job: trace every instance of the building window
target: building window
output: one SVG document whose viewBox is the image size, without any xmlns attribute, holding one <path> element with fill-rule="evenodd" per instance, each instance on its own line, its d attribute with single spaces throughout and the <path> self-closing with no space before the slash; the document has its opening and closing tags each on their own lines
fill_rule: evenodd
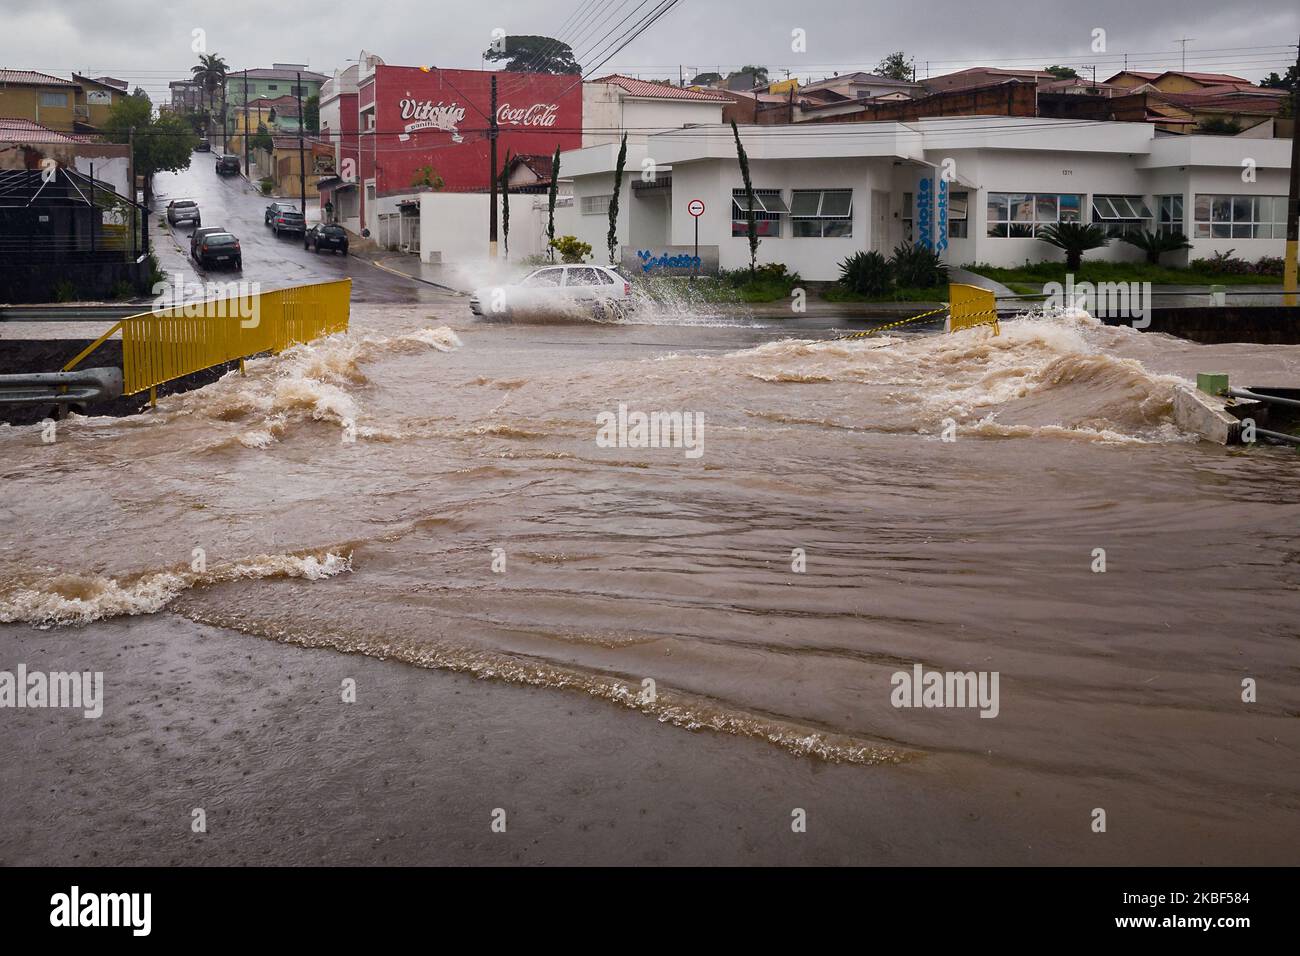
<svg viewBox="0 0 1300 956">
<path fill-rule="evenodd" d="M 276 84 L 267 84 L 267 91 L 278 91 L 278 85 Z"/>
<path fill-rule="evenodd" d="M 1161 235 L 1184 234 L 1184 204 L 1182 195 L 1165 195 L 1156 197 L 1158 219 L 1157 230 Z"/>
<path fill-rule="evenodd" d="M 793 237 L 804 237 L 842 238 L 852 236 L 852 189 L 830 189 L 826 190 L 797 190 L 793 192 L 790 210 Z"/>
<path fill-rule="evenodd" d="M 1281 196 L 1260 196 L 1196 194 L 1194 209 L 1194 237 L 1199 238 L 1231 239 L 1256 238 L 1285 238 L 1287 197 Z"/>
<path fill-rule="evenodd" d="M 754 189 L 754 210 L 756 233 L 759 237 L 781 237 L 780 216 L 790 213 L 778 189 Z M 732 189 L 732 237 L 747 237 L 749 233 L 747 216 L 748 200 L 744 189 Z"/>
<path fill-rule="evenodd" d="M 995 237 L 1033 238 L 1043 227 L 1062 222 L 1081 222 L 1082 196 L 1073 194 L 1062 194 L 989 193 L 987 200 L 987 236 Z"/>
<path fill-rule="evenodd" d="M 612 194 L 587 196 L 581 198 L 581 214 L 585 216 L 608 216 L 609 206 L 612 200 Z"/>
<path fill-rule="evenodd" d="M 949 197 L 948 214 L 948 232 L 949 238 L 968 238 L 968 192 L 952 192 Z"/>
<path fill-rule="evenodd" d="M 39 95 L 39 104 L 41 107 L 62 108 L 68 108 L 68 94 L 65 92 L 41 92 Z"/>
<path fill-rule="evenodd" d="M 910 243 L 914 241 L 914 227 L 913 194 L 906 191 L 903 195 L 903 206 L 901 215 L 901 219 L 903 231 L 903 241 Z"/>
<path fill-rule="evenodd" d="M 1152 213 L 1142 197 L 1113 195 L 1093 195 L 1091 210 L 1092 222 L 1103 227 L 1108 237 L 1119 238 L 1149 230 Z"/>
</svg>

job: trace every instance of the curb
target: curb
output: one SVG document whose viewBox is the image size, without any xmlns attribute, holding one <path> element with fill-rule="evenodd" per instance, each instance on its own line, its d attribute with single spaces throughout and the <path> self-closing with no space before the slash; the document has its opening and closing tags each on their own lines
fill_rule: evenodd
<svg viewBox="0 0 1300 956">
<path fill-rule="evenodd" d="M 352 256 L 368 262 L 375 267 L 390 274 L 426 284 L 438 289 L 450 295 L 459 296 L 464 296 L 466 293 L 421 277 L 412 275 L 384 265 L 382 260 L 366 259 L 360 256 Z"/>
</svg>

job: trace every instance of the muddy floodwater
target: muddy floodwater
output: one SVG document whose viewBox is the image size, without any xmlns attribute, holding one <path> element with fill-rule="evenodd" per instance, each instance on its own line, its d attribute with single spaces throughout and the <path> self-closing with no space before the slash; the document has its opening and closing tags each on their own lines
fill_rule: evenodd
<svg viewBox="0 0 1300 956">
<path fill-rule="evenodd" d="M 1021 318 L 992 331 L 866 336 L 782 328 L 780 321 L 655 320 L 609 324 L 482 324 L 456 299 L 445 305 L 354 308 L 351 332 L 286 352 L 131 419 L 72 418 L 47 445 L 39 428 L 0 428 L 0 665 L 108 671 L 101 721 L 48 712 L 0 710 L 0 859 L 73 863 L 79 839 L 103 862 L 188 860 L 188 808 L 207 802 L 240 837 L 219 859 L 331 862 L 520 860 L 491 842 L 489 811 L 518 805 L 510 838 L 551 847 L 544 862 L 913 862 L 1297 863 L 1300 830 L 1300 455 L 1286 448 L 1215 448 L 1178 431 L 1170 417 L 1173 388 L 1199 371 L 1228 371 L 1236 384 L 1300 383 L 1300 347 L 1198 344 L 1099 325 L 1085 315 Z M 893 674 L 922 671 L 997 673 L 997 708 L 895 706 Z M 686 441 L 645 448 L 618 419 L 659 411 L 696 426 Z M 809 809 L 809 855 L 790 849 L 792 809 Z M 375 721 L 346 739 L 340 724 L 365 713 Z M 510 804 L 510 786 L 556 787 Z M 357 704 L 338 700 L 347 677 L 358 682 Z"/>
</svg>

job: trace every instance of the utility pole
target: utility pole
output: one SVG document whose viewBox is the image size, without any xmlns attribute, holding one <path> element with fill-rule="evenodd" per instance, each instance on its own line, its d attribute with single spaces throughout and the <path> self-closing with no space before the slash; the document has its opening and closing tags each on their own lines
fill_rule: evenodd
<svg viewBox="0 0 1300 956">
<path fill-rule="evenodd" d="M 497 77 L 494 72 L 490 79 L 490 109 L 489 126 L 490 158 L 489 173 L 490 195 L 489 244 L 490 257 L 494 260 L 497 256 L 498 230 L 498 209 L 497 176 L 496 172 L 498 127 L 497 116 Z"/>
<path fill-rule="evenodd" d="M 300 206 L 305 222 L 306 216 L 305 169 L 304 148 L 305 116 L 303 108 L 301 72 L 298 72 L 296 90 L 299 127 L 299 158 L 300 170 L 299 174 L 300 186 Z"/>
<path fill-rule="evenodd" d="M 243 89 L 243 101 L 244 123 L 243 131 L 244 161 L 244 174 L 251 184 L 251 173 L 249 167 L 249 144 L 250 134 L 249 125 L 247 69 L 243 71 L 244 76 Z"/>
<path fill-rule="evenodd" d="M 1292 89 L 1291 109 L 1292 129 L 1286 243 L 1284 270 L 1284 305 L 1291 306 L 1297 305 L 1297 260 L 1300 243 L 1300 85 Z M 1300 45 L 1298 45 L 1296 73 L 1300 76 Z"/>
</svg>

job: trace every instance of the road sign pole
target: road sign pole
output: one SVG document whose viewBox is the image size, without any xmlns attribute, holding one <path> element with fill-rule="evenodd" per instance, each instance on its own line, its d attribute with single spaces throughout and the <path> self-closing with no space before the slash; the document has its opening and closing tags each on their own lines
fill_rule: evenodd
<svg viewBox="0 0 1300 956">
<path fill-rule="evenodd" d="M 698 274 L 699 260 L 698 254 L 699 246 L 699 218 L 697 215 L 694 219 L 694 252 L 692 282 Z"/>
</svg>

